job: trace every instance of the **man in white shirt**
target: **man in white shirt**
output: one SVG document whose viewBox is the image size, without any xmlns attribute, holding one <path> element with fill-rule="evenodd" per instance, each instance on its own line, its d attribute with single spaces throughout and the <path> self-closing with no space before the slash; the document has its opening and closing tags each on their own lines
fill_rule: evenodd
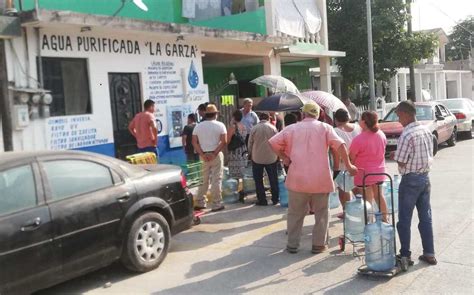
<svg viewBox="0 0 474 295">
<path fill-rule="evenodd" d="M 200 155 L 200 157 L 203 162 L 202 172 L 203 178 L 203 183 L 200 187 L 196 199 L 195 209 L 202 209 L 206 208 L 206 201 L 205 197 L 209 188 L 209 182 L 211 179 L 212 211 L 214 212 L 222 210 L 225 208 L 222 201 L 222 182 L 224 163 L 224 157 L 222 151 L 227 144 L 227 131 L 225 125 L 221 122 L 217 122 L 217 117 L 218 111 L 215 105 L 209 104 L 206 108 L 205 120 L 196 126 L 193 131 L 193 138 L 192 142 L 196 152 Z"/>
</svg>

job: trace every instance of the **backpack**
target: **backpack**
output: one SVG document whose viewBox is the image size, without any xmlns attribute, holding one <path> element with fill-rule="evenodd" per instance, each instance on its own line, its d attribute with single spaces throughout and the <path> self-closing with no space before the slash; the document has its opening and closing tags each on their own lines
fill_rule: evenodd
<svg viewBox="0 0 474 295">
<path fill-rule="evenodd" d="M 245 139 L 240 132 L 238 127 L 236 123 L 235 126 L 236 130 L 228 144 L 228 149 L 229 151 L 233 151 L 243 146 L 245 146 Z"/>
</svg>

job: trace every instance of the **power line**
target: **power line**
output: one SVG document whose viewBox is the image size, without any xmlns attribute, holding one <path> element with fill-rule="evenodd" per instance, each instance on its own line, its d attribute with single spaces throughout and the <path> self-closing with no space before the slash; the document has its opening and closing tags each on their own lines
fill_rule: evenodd
<svg viewBox="0 0 474 295">
<path fill-rule="evenodd" d="M 444 15 L 450 19 L 458 26 L 467 32 L 471 35 L 474 35 L 474 32 L 471 31 L 465 27 L 460 24 L 462 22 L 458 20 L 456 20 L 443 10 L 436 4 L 432 1 L 429 1 L 429 4 L 435 8 Z"/>
</svg>

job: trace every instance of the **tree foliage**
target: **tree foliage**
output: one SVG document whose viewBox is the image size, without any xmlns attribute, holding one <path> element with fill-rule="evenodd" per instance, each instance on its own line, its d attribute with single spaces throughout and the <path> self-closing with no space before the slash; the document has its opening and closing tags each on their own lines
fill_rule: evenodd
<svg viewBox="0 0 474 295">
<path fill-rule="evenodd" d="M 449 36 L 449 42 L 446 47 L 446 56 L 448 60 L 457 60 L 468 59 L 470 51 L 471 46 L 474 45 L 474 16 L 469 16 L 454 27 L 452 32 Z"/>
<path fill-rule="evenodd" d="M 402 0 L 377 0 L 372 2 L 372 27 L 375 79 L 386 81 L 395 74 L 397 68 L 409 66 L 410 62 L 416 62 L 424 58 L 429 58 L 433 53 L 437 43 L 435 35 L 420 32 L 416 32 L 408 36 L 406 30 L 406 24 L 409 17 L 406 10 L 406 3 Z M 368 60 L 367 33 L 366 0 L 328 0 L 328 24 L 330 48 L 346 52 L 346 58 L 339 58 L 337 62 L 344 80 L 344 87 L 350 87 L 359 83 L 368 82 Z"/>
</svg>

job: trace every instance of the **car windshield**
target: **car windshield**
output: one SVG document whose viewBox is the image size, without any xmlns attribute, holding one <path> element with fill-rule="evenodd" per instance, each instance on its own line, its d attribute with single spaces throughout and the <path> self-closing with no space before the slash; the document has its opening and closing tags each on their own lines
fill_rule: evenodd
<svg viewBox="0 0 474 295">
<path fill-rule="evenodd" d="M 432 107 L 430 106 L 416 106 L 416 117 L 418 121 L 433 120 L 433 114 Z M 386 116 L 383 121 L 388 122 L 398 122 L 398 117 L 396 113 L 395 112 L 395 108 L 393 108 Z"/>
<path fill-rule="evenodd" d="M 449 100 L 443 100 L 441 103 L 447 107 L 451 110 L 452 109 L 462 109 L 466 108 L 466 105 L 464 101 L 462 100 L 453 100 L 447 99 Z"/>
</svg>

